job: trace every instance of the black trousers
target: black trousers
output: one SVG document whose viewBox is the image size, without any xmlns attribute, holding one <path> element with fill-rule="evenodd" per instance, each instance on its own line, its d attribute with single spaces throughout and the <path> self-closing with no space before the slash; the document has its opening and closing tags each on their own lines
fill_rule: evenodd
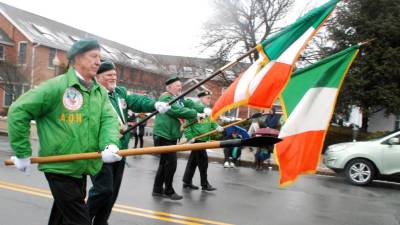
<svg viewBox="0 0 400 225">
<path fill-rule="evenodd" d="M 205 150 L 200 150 L 196 151 L 192 151 L 189 156 L 185 171 L 183 178 L 183 182 L 188 184 L 192 184 L 192 179 L 194 175 L 197 166 L 199 169 L 201 182 L 201 186 L 206 186 L 208 183 L 207 176 L 208 162 L 208 158 L 207 151 Z M 202 142 L 200 141 L 196 141 L 196 143 Z"/>
<path fill-rule="evenodd" d="M 139 141 L 139 143 L 140 148 L 143 148 L 143 135 L 139 135 L 135 134 L 134 136 L 135 140 L 134 148 L 138 148 L 137 147 Z"/>
<path fill-rule="evenodd" d="M 45 173 L 45 176 L 48 182 L 54 201 L 51 212 L 48 225 L 91 225 L 91 222 L 88 208 L 85 202 L 86 192 L 86 176 L 83 176 L 83 178 L 76 178 L 64 175 L 51 173 Z"/>
<path fill-rule="evenodd" d="M 233 148 L 231 147 L 227 148 L 224 148 L 224 162 L 229 161 L 231 161 L 231 158 L 233 162 L 236 163 L 238 159 L 239 159 L 241 155 L 241 150 L 243 149 L 239 148 L 237 149 L 237 153 L 236 157 L 233 157 Z"/>
<path fill-rule="evenodd" d="M 175 193 L 173 186 L 173 179 L 177 166 L 177 156 L 175 152 L 173 153 L 166 153 L 160 154 L 160 160 L 158 169 L 156 175 L 153 188 L 153 192 L 160 193 L 164 193 L 168 195 Z M 176 145 L 178 140 L 169 140 L 155 135 L 153 136 L 154 142 L 154 146 Z M 164 190 L 163 185 L 166 185 Z"/>
<path fill-rule="evenodd" d="M 125 159 L 117 162 L 111 163 L 104 163 L 99 173 L 94 176 L 90 176 L 93 184 L 89 191 L 88 204 L 90 218 L 93 220 L 93 225 L 106 225 L 114 204 L 117 198 L 122 180 L 125 164 Z"/>
</svg>

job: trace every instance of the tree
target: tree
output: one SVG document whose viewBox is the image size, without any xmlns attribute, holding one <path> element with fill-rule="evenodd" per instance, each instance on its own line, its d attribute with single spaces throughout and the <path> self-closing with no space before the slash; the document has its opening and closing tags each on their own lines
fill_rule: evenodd
<svg viewBox="0 0 400 225">
<path fill-rule="evenodd" d="M 272 33 L 276 32 L 279 28 L 277 26 L 277 22 L 283 18 L 293 4 L 293 0 L 214 0 L 215 15 L 204 25 L 204 34 L 202 38 L 203 41 L 201 45 L 206 49 L 211 49 L 214 51 L 212 57 L 225 61 L 234 56 L 248 51 L 255 46 L 262 40 Z M 258 58 L 257 54 L 248 56 L 251 63 Z"/>
<path fill-rule="evenodd" d="M 359 56 L 357 57 L 350 70 L 339 97 L 337 111 L 345 111 L 349 105 L 355 104 L 362 107 L 364 115 L 363 128 L 367 129 L 368 116 L 384 109 L 386 114 L 400 114 L 400 25 L 400 2 L 389 0 L 352 0 L 341 3 L 336 14 L 333 25 L 329 27 L 330 37 L 335 44 L 331 52 L 335 52 L 344 49 L 351 45 L 370 39 L 375 39 L 367 45 L 361 48 Z"/>
</svg>

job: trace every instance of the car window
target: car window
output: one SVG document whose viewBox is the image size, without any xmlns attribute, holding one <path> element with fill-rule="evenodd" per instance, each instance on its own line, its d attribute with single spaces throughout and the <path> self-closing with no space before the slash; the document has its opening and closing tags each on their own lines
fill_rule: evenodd
<svg viewBox="0 0 400 225">
<path fill-rule="evenodd" d="M 391 139 L 389 139 L 381 143 L 384 144 L 388 145 L 389 143 L 387 142 Z M 390 138 L 399 138 L 400 140 L 400 134 L 392 137 Z M 395 144 L 398 145 L 400 144 Z"/>
</svg>

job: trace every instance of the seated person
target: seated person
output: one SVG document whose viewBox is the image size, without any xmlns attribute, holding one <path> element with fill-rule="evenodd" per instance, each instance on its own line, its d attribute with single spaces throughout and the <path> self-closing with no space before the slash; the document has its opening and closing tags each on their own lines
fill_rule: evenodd
<svg viewBox="0 0 400 225">
<path fill-rule="evenodd" d="M 273 151 L 273 145 L 262 148 L 257 148 L 257 150 L 255 154 L 255 169 L 258 170 L 262 170 L 264 166 L 263 165 L 265 160 L 270 159 L 272 151 Z"/>
<path fill-rule="evenodd" d="M 224 148 L 224 158 L 225 156 L 224 165 L 225 168 L 230 168 L 228 167 L 234 168 L 237 162 L 241 155 L 241 152 L 243 147 L 226 147 L 228 148 Z M 233 131 L 232 134 L 224 137 L 225 141 L 227 139 L 239 139 L 243 138 L 236 132 L 238 131 Z"/>
</svg>

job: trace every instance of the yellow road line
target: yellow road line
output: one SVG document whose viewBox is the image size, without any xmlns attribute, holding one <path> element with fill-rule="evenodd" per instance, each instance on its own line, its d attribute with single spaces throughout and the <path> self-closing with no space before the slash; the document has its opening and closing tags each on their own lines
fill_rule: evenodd
<svg viewBox="0 0 400 225">
<path fill-rule="evenodd" d="M 30 186 L 28 186 L 12 183 L 1 181 L 0 180 L 0 184 L 1 184 L 13 187 L 29 190 L 34 192 L 38 192 L 46 194 L 49 194 L 51 197 L 51 192 L 48 190 L 39 188 L 35 188 Z"/>
<path fill-rule="evenodd" d="M 115 204 L 113 210 L 114 211 L 122 213 L 150 218 L 160 220 L 167 221 L 175 223 L 190 225 L 200 225 L 204 224 L 221 225 L 232 225 L 230 224 L 220 222 L 197 218 L 184 216 L 180 215 L 154 211 L 153 210 L 143 209 L 126 205 L 119 204 Z M 0 188 L 6 189 L 10 190 L 24 193 L 53 199 L 52 198 L 51 192 L 48 190 L 17 184 L 1 181 L 0 182 Z"/>
<path fill-rule="evenodd" d="M 2 188 L 14 191 L 21 192 L 33 195 L 49 198 L 52 198 L 52 196 L 48 194 L 46 194 L 35 192 L 29 190 L 25 190 L 20 188 L 13 187 L 0 184 L 0 188 Z"/>
<path fill-rule="evenodd" d="M 156 215 L 171 217 L 188 221 L 199 222 L 215 225 L 233 225 L 231 224 L 230 224 L 214 221 L 197 218 L 184 216 L 180 215 L 167 213 L 163 212 L 159 212 L 151 210 L 143 209 L 125 205 L 117 204 L 116 205 L 115 203 L 114 208 L 117 207 L 119 208 L 132 210 L 144 212 Z"/>
<path fill-rule="evenodd" d="M 141 213 L 129 210 L 127 210 L 116 208 L 114 206 L 113 211 L 115 211 L 132 215 L 135 215 L 149 218 L 161 220 L 171 222 L 188 225 L 205 225 L 203 224 L 190 222 L 188 221 L 173 219 L 169 218 L 160 216 L 156 216 L 148 214 Z"/>
</svg>

